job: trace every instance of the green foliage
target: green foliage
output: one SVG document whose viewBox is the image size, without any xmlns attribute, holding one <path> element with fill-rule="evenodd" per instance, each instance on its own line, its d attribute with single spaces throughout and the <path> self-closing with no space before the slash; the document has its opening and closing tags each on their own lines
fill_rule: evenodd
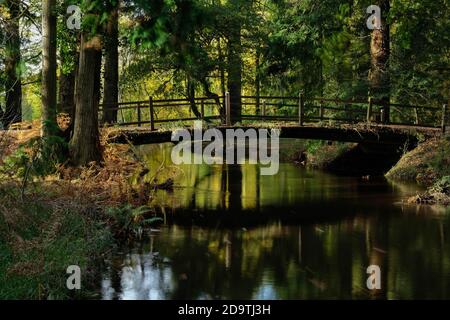
<svg viewBox="0 0 450 320">
<path fill-rule="evenodd" d="M 330 163 L 349 150 L 353 145 L 349 143 L 343 143 L 337 142 L 332 144 L 328 144 L 327 142 L 319 140 L 308 140 L 305 145 L 306 149 L 307 159 L 307 166 L 314 168 L 326 168 Z"/>
<path fill-rule="evenodd" d="M 428 166 L 441 177 L 450 176 L 450 141 L 440 143 L 435 153 L 434 157 L 432 157 L 428 163 Z"/>
<path fill-rule="evenodd" d="M 87 211 L 79 207 L 62 209 L 57 209 L 37 201 L 29 200 L 22 202 L 13 194 L 6 194 L 0 189 L 0 199 L 5 203 L 14 207 L 14 216 L 9 211 L 0 211 L 0 299 L 56 299 L 85 298 L 90 297 L 94 289 L 92 285 L 94 279 L 93 272 L 99 265 L 99 257 L 111 247 L 112 237 L 109 229 L 99 222 L 93 220 Z M 82 271 L 82 290 L 74 292 L 67 289 L 66 284 L 67 275 L 66 268 L 70 265 L 78 265 Z"/>
<path fill-rule="evenodd" d="M 23 144 L 12 154 L 4 160 L 4 164 L 0 169 L 5 174 L 9 176 L 24 177 L 27 175 L 32 176 L 44 176 L 55 172 L 58 164 L 62 164 L 67 160 L 68 154 L 68 148 L 67 143 L 62 137 L 56 136 L 51 136 L 47 137 L 36 137 Z"/>
<path fill-rule="evenodd" d="M 113 227 L 118 235 L 127 238 L 141 238 L 145 229 L 162 220 L 160 217 L 151 216 L 147 217 L 152 213 L 152 209 L 147 206 L 141 206 L 136 208 L 129 204 L 126 204 L 118 207 L 108 208 L 107 213 L 113 220 Z"/>
<path fill-rule="evenodd" d="M 450 175 L 446 176 L 445 176 L 438 180 L 429 190 L 432 193 L 440 193 L 448 195 L 450 195 Z"/>
</svg>

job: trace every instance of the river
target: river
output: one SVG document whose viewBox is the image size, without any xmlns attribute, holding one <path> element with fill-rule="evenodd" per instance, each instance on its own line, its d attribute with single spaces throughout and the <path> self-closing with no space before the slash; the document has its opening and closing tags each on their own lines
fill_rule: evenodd
<svg viewBox="0 0 450 320">
<path fill-rule="evenodd" d="M 148 239 L 122 248 L 114 255 L 102 274 L 101 293 L 103 299 L 375 299 L 450 299 L 450 213 L 443 208 L 407 205 L 402 201 L 421 190 L 418 186 L 392 183 L 381 178 L 342 177 L 302 168 L 286 160 L 280 164 L 279 174 L 272 176 L 261 176 L 258 165 L 195 165 L 173 166 L 170 161 L 170 145 L 142 146 L 138 150 L 152 169 L 147 178 L 151 180 L 157 169 L 159 181 L 175 176 L 174 192 L 160 190 L 153 197 L 164 217 L 164 224 L 151 232 Z M 368 290 L 366 283 L 368 276 L 367 267 L 371 265 L 379 265 L 381 273 L 381 290 Z M 294 149 L 293 142 L 285 141 L 281 151 Z"/>
</svg>

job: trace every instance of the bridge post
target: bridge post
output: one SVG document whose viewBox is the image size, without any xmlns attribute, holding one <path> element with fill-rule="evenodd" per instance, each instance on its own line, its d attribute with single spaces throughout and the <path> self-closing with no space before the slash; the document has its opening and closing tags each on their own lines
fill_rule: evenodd
<svg viewBox="0 0 450 320">
<path fill-rule="evenodd" d="M 205 114 L 204 107 L 204 101 L 202 98 L 201 103 L 201 120 L 204 120 L 204 115 L 205 117 L 204 112 Z"/>
<path fill-rule="evenodd" d="M 442 120 L 441 124 L 442 134 L 444 135 L 446 134 L 447 124 L 447 117 L 448 105 L 446 104 L 444 104 L 442 110 Z"/>
<path fill-rule="evenodd" d="M 414 108 L 415 114 L 415 125 L 419 125 L 419 113 L 418 108 Z"/>
<path fill-rule="evenodd" d="M 324 115 L 324 107 L 323 103 L 324 103 L 322 99 L 320 102 L 320 108 L 319 113 L 320 121 L 323 121 Z"/>
<path fill-rule="evenodd" d="M 137 111 L 138 127 L 142 126 L 141 125 L 141 106 L 139 103 L 137 106 Z"/>
<path fill-rule="evenodd" d="M 230 94 L 231 93 L 227 92 L 225 94 L 225 104 L 226 122 L 226 126 L 231 126 L 231 105 Z"/>
<path fill-rule="evenodd" d="M 386 120 L 386 109 L 385 111 L 384 106 L 380 111 L 380 120 L 382 124 L 385 124 Z"/>
<path fill-rule="evenodd" d="M 263 120 L 266 115 L 266 100 L 263 100 L 262 103 L 262 119 L 263 117 Z"/>
<path fill-rule="evenodd" d="M 149 100 L 149 105 L 150 121 L 150 125 L 151 131 L 153 131 L 155 130 L 154 121 L 154 110 L 153 99 L 150 95 Z"/>
<path fill-rule="evenodd" d="M 305 94 L 301 93 L 299 95 L 299 115 L 298 113 L 299 119 L 299 126 L 303 126 L 304 122 L 304 95 Z"/>
<path fill-rule="evenodd" d="M 369 97 L 368 100 L 367 116 L 366 120 L 369 125 L 371 122 L 372 113 L 373 105 L 372 97 Z"/>
</svg>

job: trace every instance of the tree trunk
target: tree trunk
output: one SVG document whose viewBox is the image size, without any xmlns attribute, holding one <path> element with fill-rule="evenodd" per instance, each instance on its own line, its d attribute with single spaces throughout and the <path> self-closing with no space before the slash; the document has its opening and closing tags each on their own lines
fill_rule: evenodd
<svg viewBox="0 0 450 320">
<path fill-rule="evenodd" d="M 6 106 L 2 121 L 5 128 L 9 127 L 10 124 L 20 122 L 22 117 L 21 107 L 22 99 L 21 77 L 20 64 L 21 60 L 20 47 L 20 36 L 19 29 L 20 9 L 19 5 L 21 1 L 15 0 L 6 0 L 6 6 L 9 10 L 9 18 L 5 22 L 5 27 L 4 31 L 6 40 L 5 43 L 5 56 L 4 60 L 6 80 L 5 81 L 5 89 L 6 95 L 5 100 Z"/>
<path fill-rule="evenodd" d="M 390 29 L 386 19 L 389 13 L 390 7 L 389 0 L 381 0 L 379 5 L 381 9 L 381 28 L 372 31 L 370 48 L 371 56 L 371 69 L 369 77 L 370 87 L 370 95 L 377 100 L 381 101 L 385 114 L 385 122 L 390 122 L 390 116 L 389 104 L 390 100 L 390 83 L 389 68 L 390 46 Z"/>
<path fill-rule="evenodd" d="M 242 79 L 242 60 L 241 53 L 242 55 L 241 34 L 241 23 L 239 18 L 232 22 L 233 24 L 230 28 L 230 32 L 228 38 L 228 90 L 230 94 L 231 112 L 231 119 L 233 123 L 241 120 L 242 105 L 241 101 Z M 238 13 L 240 9 L 240 1 L 234 0 L 230 3 Z"/>
<path fill-rule="evenodd" d="M 101 45 L 101 41 L 99 36 L 95 36 L 89 39 L 86 34 L 82 34 L 81 39 L 79 65 L 77 78 L 75 99 L 76 107 L 73 137 L 70 142 L 70 150 L 72 163 L 76 165 L 86 165 L 92 161 L 101 161 L 102 159 L 99 137 L 98 122 L 98 109 L 100 90 Z"/>
<path fill-rule="evenodd" d="M 104 69 L 104 86 L 103 107 L 104 105 L 103 120 L 104 123 L 113 123 L 117 122 L 117 110 L 108 110 L 111 109 L 117 108 L 118 98 L 118 67 L 119 69 L 118 60 L 118 15 L 119 1 L 117 1 L 116 5 L 110 9 L 108 23 L 107 21 L 104 43 L 105 60 Z"/>
<path fill-rule="evenodd" d="M 261 49 L 257 48 L 255 54 L 255 93 L 257 98 L 256 99 L 256 109 L 255 111 L 256 115 L 260 115 L 260 91 L 261 87 L 260 72 L 260 50 Z"/>
<path fill-rule="evenodd" d="M 225 88 L 225 71 L 223 61 L 224 61 L 224 57 L 222 51 L 222 46 L 220 36 L 218 39 L 218 47 L 219 67 L 220 79 L 221 95 L 224 96 L 225 96 L 226 89 Z"/>
<path fill-rule="evenodd" d="M 56 57 L 56 41 L 57 21 L 55 13 L 56 0 L 42 1 L 42 39 L 43 43 L 42 48 L 42 98 L 42 132 L 43 136 L 48 136 L 56 134 L 57 129 L 56 118 L 57 90 L 57 85 L 56 70 L 57 66 Z"/>
<path fill-rule="evenodd" d="M 77 57 L 75 61 L 74 67 L 69 71 L 64 72 L 62 67 L 60 69 L 59 84 L 59 95 L 58 112 L 64 112 L 69 114 L 72 120 L 75 112 L 75 85 L 77 73 L 79 52 L 78 53 L 75 47 L 71 52 L 73 55 Z M 61 59 L 65 59 L 62 56 Z M 60 63 L 64 65 L 64 62 Z"/>
<path fill-rule="evenodd" d="M 189 101 L 191 110 L 194 114 L 196 118 L 201 119 L 202 116 L 200 112 L 197 107 L 195 100 L 195 87 L 190 75 L 187 75 L 186 86 L 186 94 Z"/>
</svg>

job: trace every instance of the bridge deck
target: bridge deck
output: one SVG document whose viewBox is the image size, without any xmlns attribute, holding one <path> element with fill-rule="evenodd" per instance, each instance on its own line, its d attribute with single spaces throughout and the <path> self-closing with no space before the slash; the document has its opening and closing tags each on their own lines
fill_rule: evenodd
<svg viewBox="0 0 450 320">
<path fill-rule="evenodd" d="M 418 134 L 428 137 L 435 137 L 441 135 L 441 130 L 438 128 L 398 125 L 360 124 L 358 125 L 342 125 L 338 127 L 298 126 L 293 125 L 271 126 L 221 126 L 213 127 L 225 134 L 226 129 L 267 129 L 276 128 L 280 130 L 280 138 L 310 139 L 336 141 L 361 143 L 394 144 L 398 145 L 416 141 Z M 171 142 L 172 132 L 176 129 L 168 129 L 152 130 L 147 127 L 121 127 L 119 128 L 110 128 L 108 133 L 109 141 L 113 143 L 131 143 L 136 145 L 161 143 L 166 142 Z M 191 132 L 194 128 L 185 128 Z"/>
</svg>

